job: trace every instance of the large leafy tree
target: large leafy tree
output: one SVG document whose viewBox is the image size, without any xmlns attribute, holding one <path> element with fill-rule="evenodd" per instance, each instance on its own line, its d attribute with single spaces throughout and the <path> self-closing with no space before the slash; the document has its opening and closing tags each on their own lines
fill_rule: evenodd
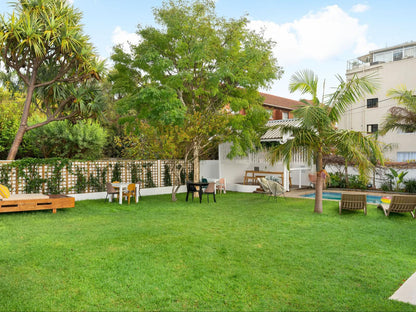
<svg viewBox="0 0 416 312">
<path fill-rule="evenodd" d="M 137 117 L 152 125 L 177 125 L 188 139 L 186 152 L 194 162 L 194 179 L 199 179 L 199 158 L 202 151 L 210 142 L 233 141 L 232 156 L 243 155 L 249 148 L 253 149 L 258 141 L 260 132 L 267 119 L 267 115 L 261 105 L 262 101 L 257 89 L 268 87 L 273 80 L 280 77 L 281 70 L 272 54 L 273 43 L 248 29 L 248 21 L 246 17 L 228 20 L 218 17 L 215 12 L 215 1 L 203 0 L 194 2 L 180 1 L 165 2 L 161 8 L 154 9 L 155 20 L 162 28 L 149 27 L 139 28 L 138 33 L 141 38 L 140 44 L 131 46 L 131 55 L 116 47 L 114 56 L 115 70 L 110 77 L 114 82 L 116 92 L 120 97 L 119 105 L 123 108 L 132 121 Z M 246 115 L 230 114 L 231 111 L 238 112 L 244 108 Z M 131 114 L 132 110 L 136 112 L 135 118 Z"/>
<path fill-rule="evenodd" d="M 390 108 L 388 113 L 382 125 L 380 132 L 381 135 L 385 135 L 388 131 L 398 130 L 402 131 L 406 133 L 416 132 L 416 95 L 413 90 L 408 90 L 404 87 L 399 89 L 393 89 L 389 90 L 388 95 L 397 101 L 399 105 L 394 107 Z"/>
<path fill-rule="evenodd" d="M 381 150 L 375 138 L 357 131 L 338 129 L 336 125 L 343 113 L 355 102 L 365 94 L 373 92 L 375 85 L 374 78 L 367 76 L 360 78 L 355 77 L 349 81 L 345 81 L 338 75 L 339 84 L 334 93 L 330 94 L 321 102 L 318 97 L 318 78 L 311 70 L 304 70 L 292 76 L 289 87 L 291 92 L 300 91 L 311 96 L 311 100 L 301 100 L 305 104 L 292 112 L 300 121 L 298 126 L 281 126 L 281 132 L 287 134 L 291 134 L 292 138 L 271 150 L 271 157 L 273 161 L 283 160 L 288 167 L 294 153 L 303 153 L 310 162 L 315 162 L 317 177 L 314 213 L 322 213 L 322 195 L 324 174 L 323 169 L 323 156 L 332 154 L 343 155 L 347 160 L 356 162 L 363 173 L 374 165 L 369 158 L 373 155 L 378 161 L 383 162 Z"/>
<path fill-rule="evenodd" d="M 81 13 L 75 9 L 65 0 L 20 0 L 14 4 L 14 12 L 10 15 L 0 17 L 0 52 L 7 69 L 15 72 L 24 84 L 26 88 L 26 95 L 19 128 L 9 152 L 8 159 L 14 159 L 26 131 L 43 125 L 55 120 L 60 120 L 77 117 L 83 112 L 89 113 L 98 102 L 93 101 L 93 106 L 78 96 L 91 87 L 83 85 L 85 81 L 99 78 L 98 72 L 101 65 L 97 60 L 88 37 L 83 33 L 81 25 Z M 47 119 L 38 125 L 27 126 L 31 105 L 35 105 L 45 113 Z"/>
</svg>

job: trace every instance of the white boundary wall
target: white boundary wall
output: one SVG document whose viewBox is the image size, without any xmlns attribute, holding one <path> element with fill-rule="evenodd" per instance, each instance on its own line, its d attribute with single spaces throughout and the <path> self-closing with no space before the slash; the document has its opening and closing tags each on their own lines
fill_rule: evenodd
<svg viewBox="0 0 416 312">
<path fill-rule="evenodd" d="M 159 195 L 166 194 L 171 194 L 172 192 L 172 188 L 173 187 L 170 186 L 166 187 L 151 188 L 141 189 L 139 193 L 143 196 Z M 106 192 L 96 192 L 94 193 L 70 194 L 69 196 L 74 197 L 76 201 L 84 200 L 97 199 L 105 199 L 107 194 Z M 181 186 L 178 191 L 177 193 L 186 193 L 186 186 Z"/>
<path fill-rule="evenodd" d="M 259 167 L 259 171 L 270 171 L 285 172 L 285 166 L 280 162 L 273 165 L 268 161 L 266 152 L 251 153 L 246 157 L 237 157 L 233 159 L 228 159 L 227 156 L 230 151 L 231 143 L 227 143 L 219 145 L 219 160 L 215 161 L 201 161 L 200 166 L 201 177 L 216 178 L 220 178 L 224 177 L 226 179 L 227 189 L 245 192 L 253 192 L 253 186 L 241 186 L 244 179 L 245 170 L 254 170 L 254 167 Z M 310 170 L 307 168 L 306 164 L 298 160 L 294 159 L 294 161 L 291 165 L 292 168 L 302 168 L 300 176 L 298 171 L 294 171 L 290 172 L 291 181 L 293 185 L 305 185 L 309 185 L 309 181 L 307 175 Z M 287 185 L 289 185 L 289 174 L 287 174 Z"/>
</svg>

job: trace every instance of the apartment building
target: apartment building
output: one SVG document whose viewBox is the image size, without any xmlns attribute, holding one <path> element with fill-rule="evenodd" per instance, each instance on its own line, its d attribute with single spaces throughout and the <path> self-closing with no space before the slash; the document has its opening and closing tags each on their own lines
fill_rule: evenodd
<svg viewBox="0 0 416 312">
<path fill-rule="evenodd" d="M 396 101 L 387 96 L 388 89 L 396 89 L 403 86 L 411 90 L 416 90 L 416 42 L 412 42 L 407 43 L 372 51 L 356 59 L 348 61 L 347 65 L 346 76 L 347 80 L 352 78 L 355 74 L 359 77 L 366 75 L 373 74 L 377 76 L 380 84 L 375 94 L 371 95 L 356 103 L 352 106 L 341 119 L 339 127 L 345 129 L 350 129 L 370 133 L 375 132 L 380 128 L 382 123 L 390 108 L 398 105 Z M 416 160 L 416 133 L 405 133 L 396 131 L 379 138 L 384 144 L 392 144 L 392 150 L 384 152 L 387 160 L 402 162 Z"/>
</svg>

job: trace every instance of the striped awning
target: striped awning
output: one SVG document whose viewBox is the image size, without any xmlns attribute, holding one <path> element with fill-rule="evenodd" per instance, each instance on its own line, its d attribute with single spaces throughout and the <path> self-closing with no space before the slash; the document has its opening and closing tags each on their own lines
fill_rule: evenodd
<svg viewBox="0 0 416 312">
<path fill-rule="evenodd" d="M 287 119 L 283 120 L 274 120 L 270 121 L 265 125 L 270 128 L 261 138 L 261 142 L 271 142 L 278 141 L 283 142 L 283 136 L 279 128 L 274 126 L 285 125 L 298 126 L 300 122 L 298 119 Z"/>
</svg>

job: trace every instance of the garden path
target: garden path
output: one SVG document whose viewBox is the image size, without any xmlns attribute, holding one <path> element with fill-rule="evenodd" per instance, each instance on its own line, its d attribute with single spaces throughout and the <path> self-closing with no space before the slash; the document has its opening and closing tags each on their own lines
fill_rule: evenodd
<svg viewBox="0 0 416 312">
<path fill-rule="evenodd" d="M 389 299 L 394 300 L 395 300 L 407 303 L 414 305 L 416 305 L 416 271 L 410 278 L 405 281 L 402 285 Z"/>
</svg>

